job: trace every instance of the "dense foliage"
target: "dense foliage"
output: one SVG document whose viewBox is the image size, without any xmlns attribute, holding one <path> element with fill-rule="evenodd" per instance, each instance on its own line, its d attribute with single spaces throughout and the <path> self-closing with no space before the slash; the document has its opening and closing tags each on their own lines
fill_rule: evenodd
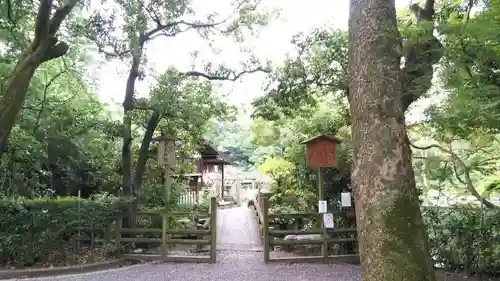
<svg viewBox="0 0 500 281">
<path fill-rule="evenodd" d="M 424 219 L 428 227 L 430 254 L 436 265 L 454 271 L 459 271 L 463 270 L 467 273 L 493 273 L 497 271 L 500 266 L 498 258 L 500 254 L 500 224 L 498 220 L 499 211 L 483 210 L 476 208 L 478 207 L 465 205 L 466 206 L 455 206 L 451 208 L 437 208 L 433 207 L 423 208 Z"/>
<path fill-rule="evenodd" d="M 102 240 L 109 255 L 116 251 L 113 242 L 115 238 L 114 232 L 117 215 L 124 211 L 128 202 L 117 198 L 106 196 L 101 196 L 88 200 L 84 200 L 73 197 L 57 198 L 59 199 L 42 198 L 30 200 L 20 199 L 0 199 L 0 233 L 2 237 L 0 244 L 0 264 L 27 266 L 46 261 L 52 254 L 66 255 L 73 253 L 79 242 L 74 238 L 85 236 L 94 239 L 98 238 Z"/>
</svg>

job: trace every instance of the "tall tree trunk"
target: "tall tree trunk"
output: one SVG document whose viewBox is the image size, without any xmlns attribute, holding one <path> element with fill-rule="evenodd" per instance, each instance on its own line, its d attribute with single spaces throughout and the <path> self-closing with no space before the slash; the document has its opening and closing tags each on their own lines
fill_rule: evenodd
<svg viewBox="0 0 500 281">
<path fill-rule="evenodd" d="M 135 189 L 140 190 L 142 183 L 147 161 L 149 157 L 149 150 L 150 144 L 154 134 L 156 128 L 160 120 L 161 116 L 158 110 L 153 109 L 152 115 L 148 121 L 147 127 L 139 150 L 139 154 L 138 159 L 136 165 L 134 178 L 133 183 Z"/>
<path fill-rule="evenodd" d="M 139 67 L 142 56 L 143 45 L 141 44 L 138 48 L 137 52 L 134 52 L 132 59 L 132 63 L 127 80 L 123 105 L 124 110 L 123 125 L 123 136 L 122 159 L 123 188 L 127 195 L 132 196 L 136 196 L 137 191 L 133 185 L 133 168 L 131 146 L 132 148 L 132 117 L 131 115 L 135 105 L 134 99 L 136 78 L 137 79 L 139 75 Z"/>
<path fill-rule="evenodd" d="M 136 216 L 135 214 L 138 208 L 138 188 L 134 186 L 133 175 L 132 146 L 133 139 L 132 136 L 132 115 L 135 105 L 134 95 L 135 93 L 135 84 L 139 74 L 139 68 L 142 56 L 144 43 L 141 41 L 137 49 L 133 51 L 132 62 L 127 80 L 123 105 L 124 110 L 123 123 L 123 135 L 122 158 L 122 165 L 123 187 L 125 195 L 136 197 L 129 209 L 129 213 L 128 217 L 124 217 L 122 223 L 124 228 L 135 228 L 136 224 Z"/>
<path fill-rule="evenodd" d="M 133 181 L 132 168 L 132 154 L 131 150 L 132 140 L 132 123 L 131 116 L 132 110 L 124 109 L 123 124 L 123 135 L 122 158 L 122 168 L 123 184 L 123 188 L 124 194 L 130 196 L 134 196 L 133 184 L 132 179 Z"/>
<path fill-rule="evenodd" d="M 409 281 L 434 281 L 435 277 L 428 250 L 427 234 L 421 215 L 411 160 L 411 151 L 406 139 L 404 111 L 401 100 L 403 91 L 400 61 L 402 48 L 396 20 L 395 0 L 351 0 L 350 5 L 349 34 L 349 83 L 352 132 L 354 147 L 354 165 L 352 175 L 352 181 L 356 204 L 360 251 L 364 280 Z"/>
<path fill-rule="evenodd" d="M 8 137 L 18 115 L 24 102 L 28 86 L 34 74 L 37 67 L 39 66 L 41 58 L 36 60 L 28 53 L 21 56 L 11 77 L 9 80 L 5 93 L 4 92 L 0 99 L 0 149 L 1 154 L 8 142 Z"/>
</svg>

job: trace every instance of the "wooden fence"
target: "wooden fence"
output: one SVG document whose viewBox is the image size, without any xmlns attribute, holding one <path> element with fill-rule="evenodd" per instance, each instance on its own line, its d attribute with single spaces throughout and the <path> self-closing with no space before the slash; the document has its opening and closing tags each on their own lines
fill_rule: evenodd
<svg viewBox="0 0 500 281">
<path fill-rule="evenodd" d="M 179 196 L 179 200 L 178 203 L 184 205 L 194 205 L 199 204 L 199 199 L 201 192 L 202 191 L 199 192 L 195 190 L 188 189 L 186 192 Z"/>
<path fill-rule="evenodd" d="M 180 213 L 143 212 L 137 213 L 138 216 L 152 216 L 161 217 L 161 229 L 145 228 L 121 228 L 123 216 L 119 216 L 117 220 L 117 231 L 116 236 L 117 249 L 123 249 L 123 243 L 146 244 L 160 244 L 160 254 L 134 253 L 123 254 L 123 258 L 131 260 L 161 260 L 169 262 L 195 262 L 216 263 L 216 220 L 217 210 L 216 197 L 210 198 L 210 214 L 184 212 Z M 195 217 L 206 216 L 209 220 L 209 225 L 208 229 L 201 229 L 198 227 L 195 229 L 168 229 L 169 218 L 174 217 L 184 217 L 186 216 Z M 210 246 L 209 255 L 202 256 L 186 255 L 169 255 L 169 245 L 187 245 Z M 175 235 L 187 235 L 197 237 L 197 239 L 181 239 L 171 238 Z M 123 237 L 126 235 L 130 237 Z"/>
<path fill-rule="evenodd" d="M 359 256 L 356 246 L 355 253 L 337 255 L 330 255 L 328 250 L 330 245 L 334 244 L 348 246 L 357 245 L 357 231 L 355 227 L 338 227 L 330 229 L 326 229 L 322 223 L 322 215 L 317 213 L 269 213 L 269 196 L 265 193 L 260 193 L 257 198 L 254 205 L 264 248 L 264 262 L 280 261 L 293 262 L 299 262 L 320 261 L 326 263 L 331 262 L 344 263 L 342 262 L 359 263 Z M 315 229 L 299 230 L 276 230 L 268 224 L 274 218 L 299 218 L 297 217 L 308 218 L 317 218 L 320 223 L 320 227 Z M 277 246 L 286 246 L 297 245 L 316 245 L 321 246 L 321 255 L 308 256 L 276 257 L 271 257 L 270 252 Z M 303 235 L 306 234 L 316 234 L 321 235 L 321 240 L 290 240 L 276 239 L 275 236 L 298 235 Z M 338 211 L 333 213 L 334 216 L 355 219 L 355 213 L 352 211 Z M 341 238 L 332 236 L 342 236 L 352 236 Z"/>
</svg>

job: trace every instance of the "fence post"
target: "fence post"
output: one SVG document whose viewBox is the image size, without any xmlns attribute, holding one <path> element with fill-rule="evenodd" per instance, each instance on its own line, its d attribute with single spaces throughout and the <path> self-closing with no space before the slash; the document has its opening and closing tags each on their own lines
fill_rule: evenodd
<svg viewBox="0 0 500 281">
<path fill-rule="evenodd" d="M 217 237 L 217 206 L 217 202 L 216 197 L 211 197 L 210 200 L 210 262 L 212 263 L 216 263 L 216 257 L 217 253 L 216 249 Z"/>
<path fill-rule="evenodd" d="M 263 236 L 264 258 L 264 263 L 268 263 L 270 259 L 270 246 L 269 225 L 269 216 L 268 218 L 269 212 L 268 214 L 269 208 L 269 198 L 267 194 L 263 195 L 260 196 L 262 196 L 259 201 L 263 202 L 262 203 L 261 207 L 262 217 Z"/>
<path fill-rule="evenodd" d="M 116 225 L 116 231 L 115 236 L 116 234 L 115 243 L 116 249 L 117 251 L 121 251 L 121 244 L 120 239 L 121 241 L 121 235 L 122 221 L 123 219 L 121 215 L 119 215 L 117 216 Z"/>
<path fill-rule="evenodd" d="M 323 243 L 321 249 L 322 256 L 323 258 L 323 262 L 326 263 L 328 262 L 329 255 L 328 250 L 328 242 L 329 238 L 324 222 L 323 218 L 323 214 L 319 214 L 320 223 L 322 230 L 322 237 Z"/>
<path fill-rule="evenodd" d="M 275 245 L 270 245 L 269 249 L 271 250 L 269 251 L 274 251 L 275 249 Z M 273 230 L 275 230 L 273 229 L 275 228 L 270 226 L 269 228 L 269 232 L 267 233 L 269 233 Z M 271 237 L 274 237 L 270 235 L 268 235 Z"/>
<path fill-rule="evenodd" d="M 168 214 L 166 213 L 162 213 L 162 236 L 161 255 L 164 257 L 166 257 L 168 252 L 167 243 L 166 245 L 167 238 L 168 220 Z"/>
</svg>

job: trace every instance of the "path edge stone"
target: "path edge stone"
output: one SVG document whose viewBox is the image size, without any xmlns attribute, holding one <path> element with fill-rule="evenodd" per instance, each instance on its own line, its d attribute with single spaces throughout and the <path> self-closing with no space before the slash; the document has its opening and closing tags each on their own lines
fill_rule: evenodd
<svg viewBox="0 0 500 281">
<path fill-rule="evenodd" d="M 19 278 L 27 278 L 42 277 L 73 274 L 85 273 L 104 270 L 116 268 L 120 268 L 125 261 L 125 259 L 115 259 L 102 262 L 75 266 L 71 266 L 48 268 L 36 268 L 24 269 L 4 270 L 0 270 L 0 280 Z"/>
</svg>

